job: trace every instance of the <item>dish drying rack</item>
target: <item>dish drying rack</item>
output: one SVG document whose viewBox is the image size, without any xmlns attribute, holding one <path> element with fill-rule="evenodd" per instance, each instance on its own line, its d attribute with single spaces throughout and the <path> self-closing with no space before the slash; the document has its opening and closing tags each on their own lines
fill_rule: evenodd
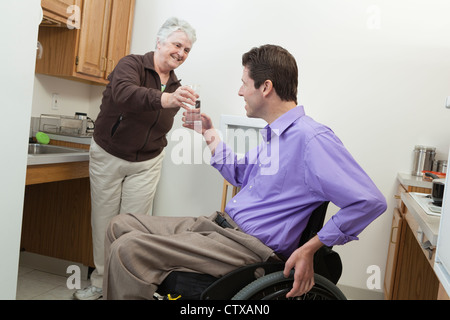
<svg viewBox="0 0 450 320">
<path fill-rule="evenodd" d="M 41 114 L 39 121 L 39 131 L 49 133 L 68 136 L 83 137 L 91 137 L 92 133 L 87 131 L 86 124 L 86 120 L 77 118 L 72 116 L 57 115 L 47 114 Z"/>
</svg>

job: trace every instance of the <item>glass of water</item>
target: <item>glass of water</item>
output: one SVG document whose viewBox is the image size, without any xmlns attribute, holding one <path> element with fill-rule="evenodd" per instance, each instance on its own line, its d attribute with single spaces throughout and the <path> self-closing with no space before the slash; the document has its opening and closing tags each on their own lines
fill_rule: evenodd
<svg viewBox="0 0 450 320">
<path fill-rule="evenodd" d="M 193 90 L 194 90 L 197 95 L 199 95 L 195 103 L 195 106 L 189 105 L 187 105 L 191 108 L 186 113 L 186 118 L 185 123 L 188 124 L 195 124 L 196 122 L 200 122 L 201 124 L 201 111 L 200 90 L 200 85 L 196 84 L 192 84 L 194 85 L 187 85 Z"/>
</svg>

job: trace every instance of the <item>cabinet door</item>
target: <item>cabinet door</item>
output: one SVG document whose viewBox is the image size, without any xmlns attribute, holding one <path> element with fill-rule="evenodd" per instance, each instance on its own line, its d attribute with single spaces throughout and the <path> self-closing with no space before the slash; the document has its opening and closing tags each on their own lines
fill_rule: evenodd
<svg viewBox="0 0 450 320">
<path fill-rule="evenodd" d="M 397 270 L 395 278 L 396 283 L 394 292 L 393 299 L 404 300 L 436 300 L 439 287 L 439 282 L 437 279 L 431 266 L 423 252 L 413 232 L 409 227 L 405 227 L 403 240 L 404 244 L 401 249 L 402 253 L 401 261 Z"/>
<path fill-rule="evenodd" d="M 134 13 L 135 0 L 46 0 L 53 3 L 59 2 L 70 3 L 74 2 L 77 6 L 83 3 L 81 13 L 81 28 L 73 30 L 66 28 L 52 28 L 41 25 L 39 35 L 39 40 L 44 48 L 44 56 L 36 61 L 36 73 L 58 76 L 98 84 L 108 84 L 107 77 L 114 68 L 120 59 L 129 53 L 131 35 Z M 64 6 L 66 11 L 68 6 Z"/>
<path fill-rule="evenodd" d="M 72 16 L 72 12 L 67 12 L 68 7 L 72 5 L 80 5 L 80 0 L 41 0 L 41 6 L 43 11 L 44 19 L 43 25 L 54 25 L 65 26 L 69 17 Z"/>
<path fill-rule="evenodd" d="M 135 0 L 113 0 L 111 12 L 111 21 L 109 34 L 108 53 L 108 64 L 106 77 L 112 72 L 119 60 L 128 54 L 130 49 L 131 35 L 134 12 Z"/>
<path fill-rule="evenodd" d="M 107 65 L 107 48 L 110 20 L 111 4 L 112 0 L 96 0 L 94 1 L 84 1 L 82 24 L 81 26 L 79 43 L 77 72 L 91 76 L 104 79 Z"/>
<path fill-rule="evenodd" d="M 26 186 L 25 193 L 22 226 L 21 250 L 60 259 L 81 263 L 87 266 L 94 266 L 93 259 L 91 219 L 90 185 L 89 178 L 81 178 Z M 83 171 L 89 171 L 86 166 Z"/>
<path fill-rule="evenodd" d="M 401 235 L 403 223 L 403 219 L 398 209 L 395 207 L 393 217 L 390 237 L 389 244 L 388 254 L 386 266 L 386 270 L 384 282 L 385 298 L 389 300 L 393 298 L 393 290 L 395 282 L 395 271 L 397 267 L 398 260 Z"/>
</svg>

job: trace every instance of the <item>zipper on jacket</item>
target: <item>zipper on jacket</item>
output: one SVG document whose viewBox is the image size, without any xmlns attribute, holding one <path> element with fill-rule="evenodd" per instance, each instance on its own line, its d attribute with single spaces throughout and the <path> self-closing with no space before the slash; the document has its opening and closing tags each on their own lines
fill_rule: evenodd
<svg viewBox="0 0 450 320">
<path fill-rule="evenodd" d="M 137 151 L 136 156 L 136 161 L 138 161 L 139 153 L 144 149 L 147 144 L 150 137 L 151 133 L 153 129 L 156 125 L 159 119 L 161 112 L 161 110 L 158 110 L 157 116 L 155 121 L 154 122 L 150 127 L 147 133 L 147 138 L 146 136 L 145 142 L 141 149 Z M 169 80 L 166 84 L 166 88 L 165 92 L 167 92 L 167 88 L 170 86 L 178 84 L 181 86 L 181 79 L 178 80 L 173 82 L 174 83 L 170 82 L 171 78 L 169 78 Z M 161 86 L 161 81 L 158 74 L 159 82 L 159 86 Z M 154 69 L 153 71 L 156 73 L 156 72 Z"/>
<path fill-rule="evenodd" d="M 153 129 L 156 125 L 159 119 L 161 112 L 161 110 L 158 110 L 157 115 L 157 116 L 154 122 L 150 127 L 147 133 L 147 134 L 144 145 L 143 145 L 141 149 L 137 151 L 136 156 L 136 161 L 138 161 L 138 158 L 139 154 L 145 147 L 148 143 L 148 141 L 150 137 L 151 133 Z"/>
<path fill-rule="evenodd" d="M 115 133 L 120 125 L 120 124 L 123 119 L 123 115 L 121 114 L 119 118 L 114 125 L 111 131 L 111 137 L 113 137 Z"/>
</svg>

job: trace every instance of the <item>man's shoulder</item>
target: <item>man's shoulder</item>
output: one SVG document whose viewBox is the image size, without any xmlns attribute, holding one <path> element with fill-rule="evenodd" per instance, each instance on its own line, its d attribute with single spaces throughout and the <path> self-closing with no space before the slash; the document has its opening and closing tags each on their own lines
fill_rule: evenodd
<svg viewBox="0 0 450 320">
<path fill-rule="evenodd" d="M 292 130 L 290 130 L 291 133 L 310 139 L 314 137 L 325 133 L 329 133 L 334 134 L 332 130 L 327 126 L 314 120 L 314 119 L 308 116 L 303 116 L 293 123 Z"/>
</svg>

